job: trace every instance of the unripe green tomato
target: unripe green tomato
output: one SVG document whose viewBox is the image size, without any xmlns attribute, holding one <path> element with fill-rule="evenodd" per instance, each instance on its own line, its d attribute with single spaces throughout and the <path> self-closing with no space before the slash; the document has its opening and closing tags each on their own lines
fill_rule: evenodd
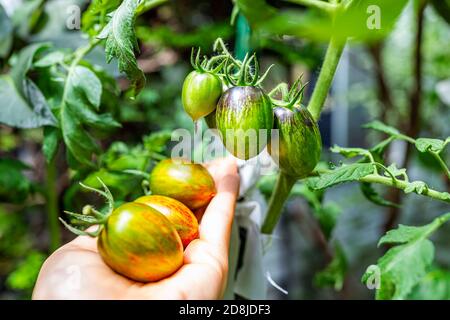
<svg viewBox="0 0 450 320">
<path fill-rule="evenodd" d="M 261 88 L 252 86 L 237 86 L 229 89 L 223 93 L 217 105 L 215 123 L 221 135 L 222 140 L 228 151 L 238 158 L 246 160 L 256 156 L 264 149 L 270 137 L 270 132 L 273 125 L 273 119 L 272 104 L 269 98 Z M 229 141 L 230 137 L 234 141 Z M 263 136 L 260 131 L 265 134 Z M 254 139 L 251 142 L 250 138 Z"/>
<path fill-rule="evenodd" d="M 195 121 L 209 114 L 215 110 L 217 102 L 222 92 L 222 82 L 218 76 L 207 72 L 201 72 L 193 70 L 186 78 L 183 84 L 182 93 L 182 102 L 184 109 L 189 116 Z"/>
<path fill-rule="evenodd" d="M 299 178 L 304 178 L 316 167 L 321 155 L 322 145 L 320 133 L 317 124 L 307 109 L 303 107 L 293 107 L 293 110 L 281 107 L 277 107 L 273 109 L 275 117 L 274 124 L 274 128 L 279 130 L 279 144 L 278 149 L 273 140 L 268 144 L 268 151 L 279 166 L 285 174 Z"/>
</svg>

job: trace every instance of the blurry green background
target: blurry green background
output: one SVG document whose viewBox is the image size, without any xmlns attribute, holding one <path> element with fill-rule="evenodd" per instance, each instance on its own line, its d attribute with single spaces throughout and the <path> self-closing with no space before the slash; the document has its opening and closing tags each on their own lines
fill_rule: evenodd
<svg viewBox="0 0 450 320">
<path fill-rule="evenodd" d="M 420 95 L 420 118 L 413 123 L 408 120 L 412 110 L 414 49 L 417 43 L 415 32 L 418 23 L 410 2 L 402 12 L 391 33 L 384 39 L 369 44 L 356 41 L 350 43 L 343 56 L 324 112 L 319 123 L 321 129 L 325 150 L 336 143 L 342 146 L 369 146 L 382 137 L 363 129 L 361 125 L 376 118 L 403 130 L 420 136 L 444 138 L 450 135 L 450 30 L 447 11 L 428 5 L 424 11 L 422 49 L 423 72 L 420 76 L 423 86 Z M 136 31 L 140 46 L 139 64 L 146 74 L 147 84 L 136 100 L 131 100 L 121 90 L 118 96 L 104 96 L 104 104 L 122 124 L 122 128 L 101 134 L 101 147 L 107 152 L 102 156 L 100 174 L 112 189 L 118 199 L 125 200 L 140 192 L 140 179 L 109 172 L 121 167 L 121 161 L 129 165 L 130 158 L 137 159 L 144 149 L 156 148 L 156 152 L 167 153 L 164 147 L 171 130 L 182 127 L 192 130 L 192 122 L 183 111 L 180 99 L 182 81 L 191 68 L 189 61 L 191 47 L 199 47 L 210 53 L 214 39 L 221 37 L 234 49 L 237 27 L 229 24 L 234 3 L 228 0 L 204 1 L 178 0 L 138 17 Z M 448 210 L 448 206 L 417 195 L 401 196 L 391 189 L 379 189 L 389 198 L 403 205 L 398 209 L 378 207 L 365 199 L 357 185 L 345 185 L 326 191 L 325 204 L 337 221 L 330 240 L 326 240 L 307 202 L 301 197 L 294 196 L 287 204 L 269 260 L 273 279 L 290 293 L 285 295 L 274 288 L 270 288 L 269 297 L 277 299 L 364 299 L 373 297 L 373 293 L 359 281 L 367 266 L 375 262 L 384 251 L 375 245 L 388 228 L 390 218 L 396 217 L 395 223 L 424 224 Z M 0 299 L 29 299 L 39 269 L 52 247 L 47 220 L 45 191 L 46 167 L 41 149 L 43 129 L 20 130 L 0 124 Z M 72 50 L 87 42 L 82 31 L 66 29 L 66 8 L 71 4 L 78 4 L 84 11 L 89 1 L 62 0 L 46 1 L 0 0 L 0 72 L 8 72 L 8 59 L 14 59 L 14 52 L 32 42 L 49 41 L 56 47 Z M 264 68 L 274 62 L 274 68 L 264 85 L 268 90 L 281 81 L 290 82 L 302 73 L 308 83 L 306 100 L 311 92 L 326 48 L 325 43 L 310 37 L 277 37 L 263 31 L 253 32 L 249 44 L 258 54 Z M 69 169 L 62 150 L 57 155 L 55 192 L 60 210 L 78 210 L 90 196 L 79 191 L 76 181 L 90 178 L 100 173 Z M 411 178 L 424 178 L 437 190 L 450 190 L 449 181 L 438 171 L 435 161 L 412 150 L 406 153 L 404 144 L 391 147 L 389 159 L 408 166 Z M 450 294 L 450 225 L 445 225 L 435 236 L 436 254 L 435 265 L 442 273 L 440 280 Z M 127 87 L 127 80 L 118 72 L 115 62 L 106 65 L 103 48 L 98 47 L 88 55 L 88 60 L 103 67 L 111 75 L 118 78 L 118 89 Z M 337 270 L 329 280 L 324 273 L 320 282 L 316 274 L 328 264 L 333 253 L 342 255 L 341 263 L 335 266 Z M 63 244 L 74 236 L 59 225 Z M 275 6 L 290 11 L 293 7 L 282 1 L 269 1 Z M 13 17 L 12 29 L 7 35 L 6 20 L 6 15 Z M 326 151 L 323 161 L 340 161 Z M 277 21 L 272 21 L 267 28 L 277 28 Z M 271 187 L 261 183 L 262 191 Z"/>
</svg>

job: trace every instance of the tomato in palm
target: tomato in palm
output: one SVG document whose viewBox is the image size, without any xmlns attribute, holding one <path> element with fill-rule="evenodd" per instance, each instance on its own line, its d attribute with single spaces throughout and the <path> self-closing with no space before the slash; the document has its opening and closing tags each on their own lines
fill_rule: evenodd
<svg viewBox="0 0 450 320">
<path fill-rule="evenodd" d="M 183 263 L 183 246 L 180 237 L 171 222 L 162 214 L 156 210 L 146 205 L 138 203 L 126 203 L 117 208 L 109 215 L 99 236 L 97 244 L 99 253 L 106 264 L 118 273 L 136 281 L 145 282 L 157 281 L 171 275 L 179 269 Z"/>
<path fill-rule="evenodd" d="M 206 168 L 199 164 L 196 164 L 184 159 L 167 159 L 158 163 L 151 172 L 150 179 L 150 189 L 153 194 L 166 196 L 180 201 L 192 210 L 195 210 L 208 204 L 216 192 L 215 184 L 213 179 Z"/>
<path fill-rule="evenodd" d="M 212 73 L 205 71 L 203 72 L 194 70 L 185 79 L 182 90 L 182 102 L 185 112 L 191 117 L 193 121 L 196 121 L 202 117 L 206 116 L 214 111 L 218 100 L 222 92 L 222 83 L 219 77 Z"/>
<path fill-rule="evenodd" d="M 189 208 L 177 200 L 165 196 L 155 195 L 150 195 L 146 196 L 143 196 L 135 200 L 136 203 L 141 203 L 149 206 L 166 216 L 172 224 L 173 224 L 179 235 L 183 244 L 184 248 L 194 239 L 198 238 L 198 223 L 197 219 Z"/>
</svg>

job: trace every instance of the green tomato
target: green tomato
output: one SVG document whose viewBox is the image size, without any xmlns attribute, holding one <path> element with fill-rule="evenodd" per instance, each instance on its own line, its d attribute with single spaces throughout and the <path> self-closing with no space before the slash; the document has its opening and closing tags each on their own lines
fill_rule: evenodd
<svg viewBox="0 0 450 320">
<path fill-rule="evenodd" d="M 304 178 L 312 171 L 320 159 L 322 147 L 321 137 L 318 126 L 307 109 L 303 107 L 293 107 L 293 110 L 282 107 L 277 107 L 273 109 L 275 117 L 275 123 L 274 127 L 279 130 L 279 143 L 278 147 L 274 145 L 273 141 L 269 142 L 268 151 L 285 174 L 299 178 Z"/>
<path fill-rule="evenodd" d="M 105 263 L 118 273 L 136 281 L 145 282 L 157 281 L 169 276 L 178 270 L 183 265 L 183 245 L 177 230 L 166 216 L 148 205 L 133 202 L 124 204 L 114 210 L 108 218 L 103 229 L 99 235 L 97 244 L 99 253 Z"/>
<path fill-rule="evenodd" d="M 237 86 L 231 88 L 224 92 L 219 101 L 216 110 L 216 119 L 215 123 L 220 133 L 223 142 L 228 151 L 238 158 L 246 160 L 256 156 L 262 151 L 268 142 L 273 124 L 273 119 L 272 104 L 269 98 L 261 88 L 252 86 Z M 261 135 L 261 131 L 266 135 Z M 234 141 L 229 142 L 230 138 Z"/>
<path fill-rule="evenodd" d="M 192 71 L 185 79 L 182 90 L 182 103 L 185 111 L 192 119 L 194 121 L 211 113 L 215 110 L 217 102 L 221 95 L 222 91 L 222 83 L 219 77 L 211 73 L 206 72 Z"/>
</svg>

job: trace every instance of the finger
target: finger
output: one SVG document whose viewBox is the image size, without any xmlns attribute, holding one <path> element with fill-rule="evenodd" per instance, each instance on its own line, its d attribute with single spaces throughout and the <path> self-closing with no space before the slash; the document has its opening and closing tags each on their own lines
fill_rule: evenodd
<svg viewBox="0 0 450 320">
<path fill-rule="evenodd" d="M 228 247 L 235 208 L 235 205 L 239 189 L 239 177 L 235 159 L 228 158 L 221 161 L 210 168 L 216 181 L 217 194 L 211 201 L 204 214 L 200 226 L 200 239 L 206 241 L 216 247 L 224 255 L 228 254 Z"/>
</svg>

